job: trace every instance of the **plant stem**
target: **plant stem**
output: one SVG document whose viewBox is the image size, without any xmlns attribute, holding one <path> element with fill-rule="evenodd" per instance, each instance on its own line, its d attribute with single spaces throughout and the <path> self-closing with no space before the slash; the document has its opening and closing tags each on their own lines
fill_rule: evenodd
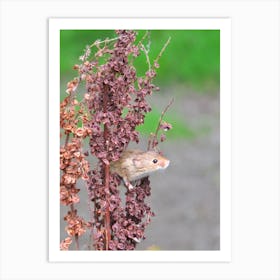
<svg viewBox="0 0 280 280">
<path fill-rule="evenodd" d="M 105 176 L 104 180 L 104 184 L 106 199 L 105 219 L 104 221 L 105 231 L 106 237 L 105 250 L 109 250 L 109 243 L 111 239 L 111 233 L 110 220 L 109 199 L 110 191 L 109 187 L 110 175 L 110 168 L 109 164 L 105 163 L 104 164 L 104 176 Z M 104 94 L 103 103 L 103 112 L 105 113 L 107 112 L 108 94 L 108 90 L 105 90 Z M 107 147 L 107 140 L 109 131 L 108 127 L 108 123 L 104 124 L 104 146 Z"/>
<path fill-rule="evenodd" d="M 161 50 L 159 54 L 155 60 L 154 63 L 157 63 L 158 61 L 161 57 L 166 48 L 170 42 L 171 38 L 170 36 Z"/>
<path fill-rule="evenodd" d="M 68 144 L 69 140 L 69 132 L 66 136 L 64 147 L 65 146 Z"/>
<path fill-rule="evenodd" d="M 140 43 L 142 49 L 146 57 L 146 60 L 149 68 L 149 72 L 151 69 L 151 65 L 148 53 L 148 51 L 142 43 Z"/>
<path fill-rule="evenodd" d="M 91 48 L 94 46 L 97 46 L 103 43 L 105 43 L 105 44 L 110 42 L 115 41 L 119 39 L 119 37 L 117 37 L 110 39 L 106 39 L 102 41 L 100 41 L 98 40 L 93 43 L 88 47 Z"/>
<path fill-rule="evenodd" d="M 162 112 L 159 120 L 157 128 L 154 134 L 151 135 L 152 139 L 150 141 L 149 139 L 148 146 L 148 150 L 150 150 L 150 149 L 155 147 L 156 145 L 155 146 L 155 142 L 157 139 L 158 134 L 162 121 L 162 120 L 165 114 L 170 107 L 174 101 L 174 98 L 172 98 L 168 104 Z"/>
<path fill-rule="evenodd" d="M 110 220 L 109 202 L 109 181 L 110 177 L 109 170 L 109 165 L 105 164 L 104 163 L 105 171 L 105 181 L 106 199 L 106 203 L 105 218 L 105 222 L 106 240 L 106 250 L 110 249 L 109 248 L 109 243 L 111 239 L 111 235 Z"/>
<path fill-rule="evenodd" d="M 75 236 L 75 242 L 76 250 L 79 250 L 79 238 L 77 234 Z M 72 213 L 76 212 L 75 211 L 75 208 L 73 204 L 71 204 L 70 208 Z"/>
</svg>

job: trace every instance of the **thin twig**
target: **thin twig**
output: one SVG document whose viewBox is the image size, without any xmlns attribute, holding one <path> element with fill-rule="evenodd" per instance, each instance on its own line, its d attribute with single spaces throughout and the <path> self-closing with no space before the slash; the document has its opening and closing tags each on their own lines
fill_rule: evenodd
<svg viewBox="0 0 280 280">
<path fill-rule="evenodd" d="M 100 44 L 105 43 L 110 43 L 108 42 L 114 41 L 119 39 L 119 35 L 118 37 L 115 37 L 110 39 L 106 39 L 102 41 L 96 40 L 98 41 L 96 41 L 92 44 L 88 47 L 91 48 Z"/>
<path fill-rule="evenodd" d="M 172 97 L 172 98 L 168 104 L 162 112 L 159 120 L 158 125 L 154 134 L 151 134 L 148 144 L 148 150 L 150 150 L 150 149 L 155 147 L 155 141 L 156 143 L 158 133 L 164 116 L 167 111 L 170 107 L 174 101 L 174 97 Z"/>
<path fill-rule="evenodd" d="M 79 238 L 78 234 L 75 234 L 75 240 L 76 250 L 79 250 Z M 71 204 L 70 207 L 72 213 L 75 213 L 75 208 L 73 204 Z"/>
<path fill-rule="evenodd" d="M 92 245 L 94 230 L 95 219 L 93 210 L 91 206 L 90 192 L 88 180 L 87 182 L 87 186 L 86 184 L 88 197 L 87 202 L 87 204 L 88 210 L 90 214 L 90 220 L 91 224 L 89 238 L 89 244 L 88 246 L 89 250 L 91 249 Z M 94 245 L 94 242 L 93 243 Z"/>
<path fill-rule="evenodd" d="M 137 45 L 138 46 L 144 43 L 142 43 L 148 35 L 150 35 L 150 31 L 146 31 L 146 32 L 140 40 Z"/>
<path fill-rule="evenodd" d="M 105 219 L 104 223 L 105 229 L 105 242 L 106 240 L 105 246 L 105 250 L 109 250 L 109 243 L 111 240 L 111 230 L 110 223 L 111 225 L 110 216 L 110 211 L 109 207 L 110 203 L 109 201 L 110 191 L 109 187 L 110 179 L 110 168 L 109 164 L 104 163 L 104 185 L 106 197 L 106 204 L 105 215 L 104 219 Z M 108 141 L 108 136 L 109 132 L 108 123 L 104 124 L 104 144 L 106 147 L 106 141 Z M 103 108 L 103 112 L 106 113 L 107 111 L 108 96 L 108 92 L 104 92 Z"/>
<path fill-rule="evenodd" d="M 151 133 L 148 139 L 148 151 L 151 150 L 152 143 L 155 136 L 155 134 L 153 133 Z"/>
<path fill-rule="evenodd" d="M 166 48 L 170 42 L 171 38 L 170 36 L 161 50 L 159 54 L 156 59 L 155 58 L 154 64 L 158 62 L 158 61 L 161 57 Z"/>
<path fill-rule="evenodd" d="M 146 57 L 146 60 L 149 67 L 149 72 L 151 69 L 151 65 L 149 57 L 148 52 L 143 44 L 141 42 L 140 46 L 141 44 L 141 49 L 142 49 Z"/>
</svg>

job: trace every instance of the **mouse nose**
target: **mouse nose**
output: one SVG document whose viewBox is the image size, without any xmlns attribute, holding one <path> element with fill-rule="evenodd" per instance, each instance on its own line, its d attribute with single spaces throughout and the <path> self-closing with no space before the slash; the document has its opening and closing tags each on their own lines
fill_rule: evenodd
<svg viewBox="0 0 280 280">
<path fill-rule="evenodd" d="M 164 169 L 168 167 L 170 162 L 171 161 L 167 160 L 163 162 L 162 167 Z"/>
</svg>

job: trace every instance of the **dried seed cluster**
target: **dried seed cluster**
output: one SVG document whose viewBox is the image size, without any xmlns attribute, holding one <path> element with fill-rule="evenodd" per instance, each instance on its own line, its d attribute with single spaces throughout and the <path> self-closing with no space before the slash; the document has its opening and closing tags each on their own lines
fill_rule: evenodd
<svg viewBox="0 0 280 280">
<path fill-rule="evenodd" d="M 151 95 L 153 91 L 160 89 L 151 82 L 156 75 L 155 69 L 159 67 L 158 58 L 151 67 L 143 42 L 145 35 L 140 42 L 136 43 L 136 32 L 129 30 L 117 30 L 115 39 L 108 39 L 102 42 L 98 41 L 87 47 L 84 53 L 80 58 L 82 64 L 73 66 L 79 77 L 68 83 L 66 91 L 68 95 L 61 103 L 61 116 L 60 125 L 66 139 L 65 145 L 61 147 L 60 155 L 61 181 L 61 204 L 70 206 L 70 210 L 65 217 L 67 224 L 66 230 L 69 236 L 77 237 L 83 234 L 88 227 L 92 226 L 92 246 L 97 250 L 133 250 L 138 242 L 145 237 L 145 229 L 154 214 L 144 200 L 151 194 L 150 181 L 146 178 L 140 180 L 134 190 L 127 192 L 125 206 L 122 206 L 119 190 L 120 180 L 117 176 L 109 173 L 109 162 L 117 160 L 131 141 L 139 142 L 139 135 L 135 128 L 144 122 L 145 114 L 152 110 L 145 97 Z M 84 179 L 87 183 L 89 197 L 92 202 L 92 221 L 88 223 L 78 216 L 74 205 L 79 202 L 79 190 L 75 187 L 79 178 Z M 145 53 L 149 67 L 147 71 L 143 77 L 138 77 L 133 62 L 141 53 Z M 83 153 L 83 143 L 84 138 L 89 138 L 89 150 L 91 155 L 98 159 L 98 165 L 91 170 L 86 158 L 90 153 Z M 72 242 L 68 236 L 61 244 L 61 249 L 67 250 Z M 80 102 L 78 101 L 77 90 L 83 84 L 85 88 Z M 168 124 L 163 124 L 162 129 L 170 129 Z M 96 47 L 96 52 L 92 55 L 92 47 Z"/>
</svg>

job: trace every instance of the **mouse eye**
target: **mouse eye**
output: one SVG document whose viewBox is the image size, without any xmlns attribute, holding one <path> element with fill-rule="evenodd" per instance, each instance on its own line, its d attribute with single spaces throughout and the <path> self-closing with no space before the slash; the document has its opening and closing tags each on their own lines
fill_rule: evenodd
<svg viewBox="0 0 280 280">
<path fill-rule="evenodd" d="M 153 159 L 153 163 L 157 164 L 156 163 L 159 161 L 157 159 Z"/>
</svg>

